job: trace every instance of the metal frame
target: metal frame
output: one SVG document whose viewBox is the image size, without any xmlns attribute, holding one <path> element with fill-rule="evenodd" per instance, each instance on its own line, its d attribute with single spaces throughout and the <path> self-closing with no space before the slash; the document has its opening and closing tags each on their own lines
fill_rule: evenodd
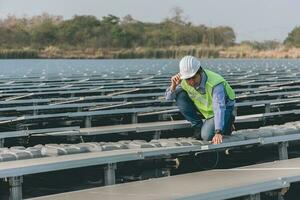
<svg viewBox="0 0 300 200">
<path fill-rule="evenodd" d="M 9 185 L 10 187 L 10 191 L 9 200 L 20 200 L 24 199 L 22 197 L 22 189 L 23 177 L 21 176 L 15 176 L 17 177 L 12 177 L 8 178 Z"/>
<path fill-rule="evenodd" d="M 104 168 L 104 181 L 105 185 L 114 185 L 115 183 L 115 171 L 117 168 L 117 164 L 115 163 L 108 163 Z"/>
<path fill-rule="evenodd" d="M 214 170 L 197 172 L 169 177 L 160 178 L 106 187 L 101 187 L 85 190 L 35 198 L 36 200 L 43 199 L 71 199 L 75 197 L 80 198 L 87 196 L 92 200 L 100 198 L 99 196 L 109 199 L 120 199 L 120 195 L 124 199 L 131 199 L 133 196 L 137 199 L 150 199 L 152 194 L 155 199 L 168 199 L 191 200 L 220 200 L 234 198 L 248 195 L 250 199 L 256 200 L 260 200 L 260 193 L 289 187 L 291 183 L 298 182 L 300 181 L 300 158 L 295 159 L 260 164 L 239 168 Z M 154 195 L 149 188 L 158 186 L 163 188 L 156 190 Z M 259 174 L 263 177 L 259 178 L 253 177 L 254 174 Z M 201 187 L 201 183 L 205 189 L 199 191 L 199 184 Z M 215 180 L 210 179 L 213 176 L 218 176 Z M 183 188 L 178 191 L 175 188 Z M 273 171 L 277 169 L 279 173 Z M 225 180 L 224 184 L 221 180 Z M 150 191 L 144 194 L 145 191 Z M 284 166 L 290 166 L 290 168 Z"/>
</svg>

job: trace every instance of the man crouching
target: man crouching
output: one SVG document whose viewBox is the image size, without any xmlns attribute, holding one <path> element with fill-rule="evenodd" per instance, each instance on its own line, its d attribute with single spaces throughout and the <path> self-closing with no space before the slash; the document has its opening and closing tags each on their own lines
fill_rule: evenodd
<svg viewBox="0 0 300 200">
<path fill-rule="evenodd" d="M 235 92 L 224 78 L 220 75 L 207 69 L 203 69 L 199 60 L 192 56 L 184 56 L 179 63 L 179 68 L 180 72 L 172 77 L 170 86 L 166 91 L 166 100 L 176 100 L 176 104 L 183 115 L 187 120 L 191 122 L 192 126 L 195 130 L 195 138 L 210 141 L 214 144 L 218 144 L 222 143 L 223 135 L 230 135 L 235 118 L 233 113 L 235 102 Z M 199 113 L 206 119 L 203 121 L 198 113 Z"/>
</svg>

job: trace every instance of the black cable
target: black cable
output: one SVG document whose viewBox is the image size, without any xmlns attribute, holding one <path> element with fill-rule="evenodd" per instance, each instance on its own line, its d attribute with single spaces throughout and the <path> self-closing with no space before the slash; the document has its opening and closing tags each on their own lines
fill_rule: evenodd
<svg viewBox="0 0 300 200">
<path fill-rule="evenodd" d="M 206 152 L 198 152 L 194 154 L 195 158 L 194 160 L 193 160 L 196 165 L 200 168 L 204 169 L 205 170 L 215 169 L 217 166 L 219 162 L 219 153 L 218 151 L 214 151 L 215 155 L 215 161 L 213 165 L 208 167 L 206 167 L 202 165 L 201 164 L 198 160 L 199 159 L 196 159 L 198 156 L 204 153 L 208 153 Z"/>
</svg>

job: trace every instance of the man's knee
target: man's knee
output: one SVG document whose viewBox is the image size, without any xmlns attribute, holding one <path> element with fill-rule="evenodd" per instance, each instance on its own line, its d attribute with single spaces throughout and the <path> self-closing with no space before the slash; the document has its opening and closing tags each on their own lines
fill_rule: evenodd
<svg viewBox="0 0 300 200">
<path fill-rule="evenodd" d="M 214 118 L 212 118 L 207 120 L 206 120 L 201 130 L 201 138 L 206 141 L 211 141 L 215 134 L 215 131 Z"/>
<path fill-rule="evenodd" d="M 202 124 L 202 120 L 200 116 L 198 115 L 196 106 L 195 105 L 186 92 L 182 90 L 182 91 L 177 94 L 176 101 L 177 106 L 184 117 L 187 120 L 191 122 L 193 128 L 201 128 Z"/>
<path fill-rule="evenodd" d="M 183 91 L 178 92 L 176 96 L 176 105 L 179 107 L 184 107 L 187 103 L 191 102 L 191 100 L 186 92 L 182 90 Z"/>
</svg>

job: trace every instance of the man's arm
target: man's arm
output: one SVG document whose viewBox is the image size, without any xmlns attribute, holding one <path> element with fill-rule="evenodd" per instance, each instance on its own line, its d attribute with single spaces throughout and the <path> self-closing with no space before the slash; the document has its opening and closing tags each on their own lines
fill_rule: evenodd
<svg viewBox="0 0 300 200">
<path fill-rule="evenodd" d="M 175 92 L 180 86 L 181 78 L 180 80 L 180 76 L 181 75 L 177 74 L 171 77 L 171 83 L 170 87 L 167 88 L 165 94 L 166 101 L 167 100 L 174 100 L 176 97 L 176 92 Z"/>
<path fill-rule="evenodd" d="M 225 90 L 223 84 L 216 85 L 213 91 L 213 105 L 214 115 L 215 131 L 215 135 L 212 140 L 213 145 L 214 144 L 218 144 L 222 143 L 223 136 L 222 135 L 222 130 L 224 126 L 224 122 L 226 105 L 226 97 Z"/>
<path fill-rule="evenodd" d="M 172 91 L 170 87 L 169 86 L 166 90 L 165 95 L 165 99 L 168 100 L 174 100 L 176 97 L 175 91 Z"/>
</svg>

